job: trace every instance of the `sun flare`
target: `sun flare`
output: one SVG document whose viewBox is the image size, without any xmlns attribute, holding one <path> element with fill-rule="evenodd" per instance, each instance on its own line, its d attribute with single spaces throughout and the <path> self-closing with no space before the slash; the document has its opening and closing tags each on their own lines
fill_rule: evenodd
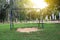
<svg viewBox="0 0 60 40">
<path fill-rule="evenodd" d="M 48 7 L 47 3 L 43 0 L 31 0 L 31 1 L 33 4 L 33 8 L 40 8 L 41 9 L 46 7 L 47 5 Z"/>
</svg>

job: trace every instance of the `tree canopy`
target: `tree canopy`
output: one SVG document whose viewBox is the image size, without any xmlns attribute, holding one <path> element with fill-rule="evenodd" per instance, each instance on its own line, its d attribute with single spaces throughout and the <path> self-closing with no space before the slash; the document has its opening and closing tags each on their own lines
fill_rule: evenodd
<svg viewBox="0 0 60 40">
<path fill-rule="evenodd" d="M 56 8 L 54 9 L 60 10 L 60 0 L 44 0 L 49 4 L 49 8 L 50 6 L 52 9 Z"/>
</svg>

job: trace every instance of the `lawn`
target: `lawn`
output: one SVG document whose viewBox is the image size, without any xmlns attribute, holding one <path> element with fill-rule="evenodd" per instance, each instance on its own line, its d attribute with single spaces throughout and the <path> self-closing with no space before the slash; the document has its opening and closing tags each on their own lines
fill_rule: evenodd
<svg viewBox="0 0 60 40">
<path fill-rule="evenodd" d="M 0 40 L 60 40 L 60 24 L 51 24 L 47 23 L 49 24 L 44 24 L 44 29 L 45 30 L 36 32 L 26 33 L 16 32 L 15 29 L 18 28 L 23 27 L 21 28 L 26 27 L 38 27 L 38 24 L 32 23 L 27 23 L 29 24 L 25 23 L 19 24 L 14 24 L 14 30 L 10 30 L 10 28 L 9 24 L 5 23 L 6 24 L 1 24 L 0 22 Z M 41 26 L 41 24 L 39 25 Z M 40 27 L 40 28 L 41 28 L 42 27 Z"/>
</svg>

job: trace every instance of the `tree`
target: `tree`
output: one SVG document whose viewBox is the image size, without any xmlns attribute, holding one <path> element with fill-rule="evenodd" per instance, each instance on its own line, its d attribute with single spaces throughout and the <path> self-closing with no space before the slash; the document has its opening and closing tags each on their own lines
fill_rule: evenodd
<svg viewBox="0 0 60 40">
<path fill-rule="evenodd" d="M 0 0 L 0 22 L 4 22 L 4 21 L 6 18 L 6 11 L 9 6 L 10 5 L 6 4 L 6 0 Z"/>
<path fill-rule="evenodd" d="M 15 3 L 14 1 L 15 6 L 13 6 L 17 9 L 15 11 L 16 13 L 15 14 L 18 14 L 18 20 L 20 19 L 21 20 L 26 20 L 26 15 L 29 10 L 28 10 L 31 6 L 33 4 L 29 3 L 31 1 L 29 0 L 15 0 Z M 17 15 L 16 15 L 16 16 L 17 16 Z"/>
<path fill-rule="evenodd" d="M 57 16 L 59 11 L 60 13 L 60 0 L 44 0 L 49 4 L 48 9 L 49 10 L 52 12 L 54 12 Z"/>
</svg>

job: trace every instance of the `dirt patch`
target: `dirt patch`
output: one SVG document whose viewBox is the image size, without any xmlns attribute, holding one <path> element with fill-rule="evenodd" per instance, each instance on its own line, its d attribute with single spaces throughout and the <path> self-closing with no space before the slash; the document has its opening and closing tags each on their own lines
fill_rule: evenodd
<svg viewBox="0 0 60 40">
<path fill-rule="evenodd" d="M 40 30 L 37 28 L 19 28 L 18 27 L 17 32 L 24 32 L 28 33 L 38 31 Z"/>
</svg>

